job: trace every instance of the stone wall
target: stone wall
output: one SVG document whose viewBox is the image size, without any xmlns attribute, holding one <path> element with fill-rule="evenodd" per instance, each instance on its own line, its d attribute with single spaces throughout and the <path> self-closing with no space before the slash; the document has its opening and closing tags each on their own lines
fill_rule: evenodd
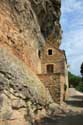
<svg viewBox="0 0 83 125">
<path fill-rule="evenodd" d="M 62 73 L 60 76 L 60 85 L 61 93 L 60 100 L 60 104 L 64 104 L 61 102 L 65 101 L 65 74 Z"/>
<path fill-rule="evenodd" d="M 47 72 L 47 65 L 49 64 L 53 64 L 54 68 L 54 73 L 64 73 L 64 62 L 63 61 L 59 61 L 57 62 L 53 63 L 55 62 L 50 63 L 52 62 L 48 63 L 50 62 L 47 63 L 47 62 L 44 64 L 42 64 L 42 68 L 41 69 L 44 74 L 48 73 Z"/>
<path fill-rule="evenodd" d="M 66 88 L 65 95 L 65 99 L 68 99 L 69 95 L 69 87 L 68 74 L 68 66 L 65 61 L 65 80 Z"/>
<path fill-rule="evenodd" d="M 40 79 L 49 90 L 55 102 L 57 102 L 61 104 L 65 99 L 67 92 L 67 91 L 66 89 L 66 93 L 64 90 L 65 84 L 67 85 L 67 90 L 68 89 L 67 69 L 67 64 L 65 55 L 64 51 L 60 50 L 61 49 L 56 48 L 56 43 L 53 42 L 55 41 L 52 41 L 48 40 L 45 44 L 45 45 L 42 50 L 41 53 L 41 72 L 39 76 Z M 52 69 L 52 72 L 49 72 L 48 69 L 49 69 L 48 66 L 50 65 L 52 66 L 50 70 Z M 49 51 L 50 49 L 52 53 L 51 54 L 50 56 Z"/>
<path fill-rule="evenodd" d="M 48 88 L 49 91 L 52 97 L 55 102 L 61 104 L 63 102 L 64 94 L 64 75 L 59 73 L 55 74 L 44 74 L 38 75 L 38 76 L 42 82 L 43 84 L 44 82 L 45 87 Z"/>
<path fill-rule="evenodd" d="M 56 49 L 56 44 L 51 41 L 50 41 L 46 42 L 46 43 L 41 52 L 41 72 L 42 74 L 46 74 L 47 72 L 46 66 L 49 64 L 53 64 L 54 66 L 54 73 L 64 73 L 65 71 L 65 59 L 64 52 L 61 50 L 57 48 Z M 49 49 L 53 50 L 52 51 L 52 55 L 49 55 L 48 52 Z"/>
</svg>

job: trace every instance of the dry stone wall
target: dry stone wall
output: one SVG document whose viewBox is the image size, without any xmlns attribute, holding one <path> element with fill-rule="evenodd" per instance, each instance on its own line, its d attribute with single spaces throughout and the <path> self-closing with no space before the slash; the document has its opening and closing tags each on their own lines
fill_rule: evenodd
<svg viewBox="0 0 83 125">
<path fill-rule="evenodd" d="M 63 92 L 64 88 L 62 87 L 64 87 L 63 83 L 64 85 L 64 78 L 62 74 L 58 73 L 56 74 L 44 74 L 38 75 L 40 79 L 48 89 L 52 97 L 55 102 L 60 104 L 61 103 L 63 102 L 64 90 Z"/>
</svg>

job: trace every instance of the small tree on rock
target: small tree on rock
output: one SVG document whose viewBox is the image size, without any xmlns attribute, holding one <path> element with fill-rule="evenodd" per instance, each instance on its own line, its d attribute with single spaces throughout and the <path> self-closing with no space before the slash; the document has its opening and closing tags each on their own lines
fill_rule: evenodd
<svg viewBox="0 0 83 125">
<path fill-rule="evenodd" d="M 80 68 L 81 77 L 82 75 L 82 81 L 83 79 L 83 61 Z"/>
</svg>

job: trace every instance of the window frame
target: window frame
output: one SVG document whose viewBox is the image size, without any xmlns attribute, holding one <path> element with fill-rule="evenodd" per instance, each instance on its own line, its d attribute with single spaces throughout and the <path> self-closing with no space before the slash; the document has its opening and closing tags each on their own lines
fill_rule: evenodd
<svg viewBox="0 0 83 125">
<path fill-rule="evenodd" d="M 53 55 L 53 51 L 50 47 L 48 50 L 48 54 L 49 56 Z"/>
<path fill-rule="evenodd" d="M 50 74 L 54 73 L 54 64 L 47 64 L 46 67 L 46 71 L 49 75 Z"/>
</svg>

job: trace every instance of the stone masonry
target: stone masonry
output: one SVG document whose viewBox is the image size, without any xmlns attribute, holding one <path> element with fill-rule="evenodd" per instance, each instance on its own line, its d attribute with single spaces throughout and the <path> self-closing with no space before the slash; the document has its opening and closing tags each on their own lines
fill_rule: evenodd
<svg viewBox="0 0 83 125">
<path fill-rule="evenodd" d="M 54 41 L 47 40 L 45 45 L 40 54 L 41 66 L 41 73 L 39 74 L 38 75 L 40 79 L 44 84 L 46 88 L 48 88 L 49 91 L 54 101 L 58 103 L 62 104 L 63 100 L 65 100 L 65 99 L 68 95 L 68 78 L 67 63 L 65 53 L 65 51 L 61 50 L 56 47 L 56 43 L 52 42 Z"/>
</svg>

